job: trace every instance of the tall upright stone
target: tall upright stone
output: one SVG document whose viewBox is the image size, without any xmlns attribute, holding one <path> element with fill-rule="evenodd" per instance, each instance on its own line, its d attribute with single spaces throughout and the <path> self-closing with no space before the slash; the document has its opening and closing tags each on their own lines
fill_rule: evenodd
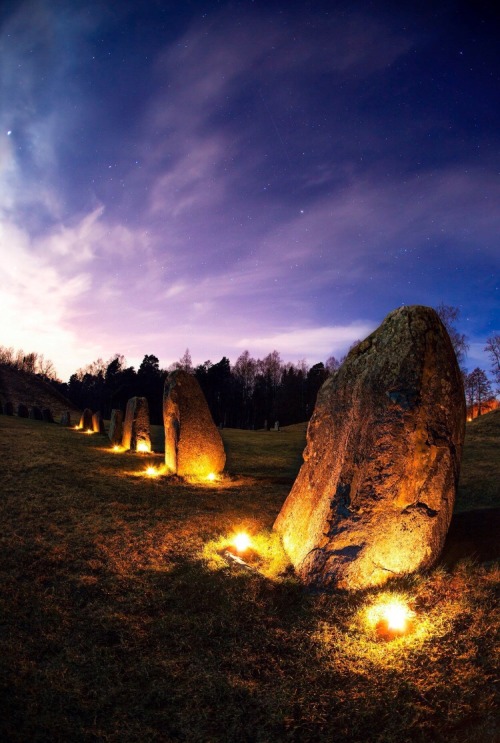
<svg viewBox="0 0 500 743">
<path fill-rule="evenodd" d="M 113 409 L 111 412 L 110 424 L 108 434 L 110 440 L 113 445 L 121 445 L 123 436 L 123 414 L 121 410 L 117 409 Z"/>
<path fill-rule="evenodd" d="M 14 414 L 14 407 L 12 402 L 7 400 L 4 404 L 3 409 L 4 414 L 8 416 L 13 416 Z"/>
<path fill-rule="evenodd" d="M 389 578 L 430 567 L 439 557 L 452 515 L 459 474 L 465 427 L 465 403 L 461 375 L 449 337 L 436 312 L 428 307 L 412 306 L 392 311 L 376 331 L 352 350 L 342 366 L 322 386 L 308 429 L 303 465 L 274 525 L 299 576 L 308 584 L 355 589 L 382 584 Z"/>
<path fill-rule="evenodd" d="M 45 422 L 54 423 L 54 420 L 53 415 L 51 409 L 47 408 L 43 408 L 41 412 L 42 412 L 42 418 Z"/>
<path fill-rule="evenodd" d="M 226 457 L 221 436 L 214 423 L 202 391 L 195 377 L 183 370 L 176 370 L 168 375 L 165 383 L 163 407 L 163 414 L 165 433 L 165 460 L 168 470 L 181 476 L 188 476 L 205 479 L 211 474 L 218 475 L 223 471 Z"/>
<path fill-rule="evenodd" d="M 92 414 L 92 429 L 94 433 L 105 435 L 105 430 L 104 421 L 101 413 L 102 412 L 98 411 Z"/>
<path fill-rule="evenodd" d="M 85 431 L 93 431 L 92 412 L 89 408 L 85 408 L 80 419 L 79 428 Z"/>
<path fill-rule="evenodd" d="M 134 397 L 128 400 L 123 428 L 122 445 L 124 449 L 129 450 L 146 452 L 151 451 L 149 410 L 146 397 Z"/>
<path fill-rule="evenodd" d="M 29 417 L 29 410 L 26 404 L 23 403 L 19 403 L 17 409 L 17 413 L 18 417 L 27 418 Z"/>
</svg>

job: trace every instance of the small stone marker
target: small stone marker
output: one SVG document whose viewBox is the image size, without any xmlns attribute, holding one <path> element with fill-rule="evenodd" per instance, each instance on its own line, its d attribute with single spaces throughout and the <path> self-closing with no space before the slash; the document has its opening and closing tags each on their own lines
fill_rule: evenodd
<svg viewBox="0 0 500 743">
<path fill-rule="evenodd" d="M 214 423 L 201 388 L 196 378 L 183 370 L 176 370 L 168 375 L 165 383 L 163 407 L 163 413 L 165 432 L 165 460 L 168 470 L 179 475 L 206 478 L 211 474 L 218 475 L 223 471 L 226 457 L 221 436 Z"/>
<path fill-rule="evenodd" d="M 124 449 L 138 451 L 143 445 L 146 451 L 151 451 L 150 432 L 150 424 L 148 402 L 145 397 L 132 397 L 127 403 L 125 418 L 123 428 L 122 445 Z"/>
<path fill-rule="evenodd" d="M 274 429 L 275 431 L 279 431 L 280 429 L 279 425 L 279 421 L 275 421 L 274 425 Z"/>
<path fill-rule="evenodd" d="M 123 414 L 121 410 L 117 409 L 113 409 L 111 412 L 111 416 L 109 430 L 108 435 L 110 440 L 113 445 L 121 445 L 123 436 Z"/>
<path fill-rule="evenodd" d="M 4 414 L 9 416 L 13 416 L 14 415 L 14 411 L 13 404 L 11 401 L 6 401 L 4 404 Z"/>
<path fill-rule="evenodd" d="M 93 432 L 105 435 L 105 431 L 104 422 L 102 415 L 100 411 L 93 413 L 92 420 L 92 428 Z"/>
<path fill-rule="evenodd" d="M 24 418 L 28 418 L 29 416 L 29 410 L 27 406 L 23 403 L 19 403 L 18 405 L 17 412 L 18 417 Z"/>
<path fill-rule="evenodd" d="M 343 365 L 322 386 L 308 429 L 304 463 L 274 525 L 297 572 L 304 582 L 315 586 L 359 589 L 384 583 L 390 578 L 430 567 L 439 557 L 451 519 L 459 473 L 465 426 L 465 402 L 461 375 L 449 337 L 436 312 L 428 307 L 410 306 L 391 312 L 378 329 L 349 353 Z"/>
<path fill-rule="evenodd" d="M 42 418 L 45 422 L 54 423 L 54 420 L 52 412 L 49 408 L 45 408 L 41 410 L 42 414 Z"/>
<path fill-rule="evenodd" d="M 38 406 L 34 406 L 30 408 L 29 413 L 29 418 L 34 420 L 43 421 L 43 418 L 42 411 Z"/>
<path fill-rule="evenodd" d="M 80 419 L 79 428 L 85 430 L 83 431 L 93 430 L 92 416 L 92 412 L 89 408 L 85 408 Z"/>
<path fill-rule="evenodd" d="M 60 423 L 61 426 L 70 427 L 71 425 L 71 416 L 70 411 L 66 411 L 61 414 Z"/>
</svg>

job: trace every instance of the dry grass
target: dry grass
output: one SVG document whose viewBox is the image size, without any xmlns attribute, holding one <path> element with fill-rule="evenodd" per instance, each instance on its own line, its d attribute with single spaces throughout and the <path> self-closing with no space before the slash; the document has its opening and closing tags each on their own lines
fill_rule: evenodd
<svg viewBox="0 0 500 743">
<path fill-rule="evenodd" d="M 161 455 L 112 454 L 106 440 L 34 421 L 0 417 L 1 498 L 0 691 L 0 736 L 7 741 L 200 741 L 299 741 L 374 742 L 435 741 L 485 743 L 496 740 L 494 691 L 497 566 L 464 563 L 395 583 L 390 590 L 407 596 L 416 615 L 412 634 L 389 642 L 380 639 L 366 621 L 366 608 L 381 592 L 322 595 L 307 592 L 293 579 L 270 529 L 300 462 L 304 431 L 296 428 L 278 433 L 223 431 L 231 476 L 216 485 L 186 484 L 173 478 L 140 476 L 147 463 L 161 464 Z M 220 554 L 238 529 L 247 529 L 254 538 L 263 575 L 231 565 Z M 477 470 L 477 493 L 495 493 L 488 466 Z M 463 477 L 473 479 L 466 456 Z M 488 495 L 488 505 L 499 503 Z"/>
</svg>

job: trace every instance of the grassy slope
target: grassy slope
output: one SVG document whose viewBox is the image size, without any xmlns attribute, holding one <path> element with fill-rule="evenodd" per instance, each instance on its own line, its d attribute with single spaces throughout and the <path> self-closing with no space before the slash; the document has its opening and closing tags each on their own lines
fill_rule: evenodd
<svg viewBox="0 0 500 743">
<path fill-rule="evenodd" d="M 137 477 L 146 461 L 161 461 L 161 457 L 110 454 L 105 439 L 37 422 L 0 417 L 1 500 L 0 689 L 0 736 L 9 741 L 317 741 L 464 741 L 482 743 L 495 740 L 493 678 L 495 566 L 462 565 L 394 584 L 409 595 L 420 620 L 414 636 L 383 644 L 362 625 L 362 607 L 379 592 L 326 596 L 307 593 L 286 573 L 269 580 L 207 557 L 206 543 L 243 526 L 266 535 L 288 491 L 300 459 L 304 433 L 299 427 L 278 433 L 224 431 L 229 471 L 245 475 L 218 487 L 204 487 Z M 477 506 L 498 504 L 498 469 L 479 465 L 480 437 L 486 447 L 499 440 L 500 421 L 486 417 L 470 427 L 463 471 L 462 508 L 472 496 Z"/>
<path fill-rule="evenodd" d="M 13 402 L 15 412 L 21 402 L 29 407 L 36 406 L 42 409 L 49 408 L 52 412 L 55 420 L 59 420 L 63 412 L 70 411 L 72 418 L 77 422 L 81 412 L 68 400 L 46 381 L 36 376 L 14 369 L 0 365 L 0 400 L 3 404 L 7 401 Z"/>
</svg>

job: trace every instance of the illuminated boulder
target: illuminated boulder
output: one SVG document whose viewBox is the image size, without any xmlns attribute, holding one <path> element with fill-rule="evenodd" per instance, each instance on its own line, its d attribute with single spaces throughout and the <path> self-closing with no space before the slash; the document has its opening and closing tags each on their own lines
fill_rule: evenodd
<svg viewBox="0 0 500 743">
<path fill-rule="evenodd" d="M 461 375 L 449 337 L 436 312 L 428 307 L 414 306 L 399 309 L 389 314 L 379 328 L 350 352 L 342 366 L 322 387 L 308 428 L 304 462 L 292 489 L 274 525 L 297 572 L 304 582 L 321 587 L 356 589 L 381 584 L 390 578 L 430 567 L 439 557 L 452 515 L 459 473 L 465 426 L 465 403 Z"/>
<path fill-rule="evenodd" d="M 27 406 L 23 403 L 19 403 L 18 405 L 17 412 L 18 417 L 27 418 L 29 417 L 29 410 Z"/>
<path fill-rule="evenodd" d="M 110 423 L 108 435 L 110 440 L 113 445 L 121 445 L 123 436 L 123 414 L 121 410 L 117 409 L 112 409 L 111 414 Z"/>
<path fill-rule="evenodd" d="M 122 445 L 124 449 L 142 452 L 151 452 L 150 431 L 150 424 L 148 403 L 146 397 L 134 397 L 128 400 L 123 428 Z"/>
<path fill-rule="evenodd" d="M 92 416 L 92 412 L 89 408 L 85 408 L 80 419 L 79 428 L 85 430 L 83 431 L 93 430 Z"/>
<path fill-rule="evenodd" d="M 105 434 L 105 430 L 103 418 L 101 412 L 95 412 L 92 417 L 92 429 L 94 433 Z"/>
<path fill-rule="evenodd" d="M 164 391 L 163 414 L 165 433 L 165 460 L 167 468 L 178 475 L 206 479 L 210 475 L 221 474 L 225 465 L 225 452 L 220 434 L 214 423 L 204 396 L 196 378 L 183 370 L 176 370 L 168 375 Z"/>
</svg>

